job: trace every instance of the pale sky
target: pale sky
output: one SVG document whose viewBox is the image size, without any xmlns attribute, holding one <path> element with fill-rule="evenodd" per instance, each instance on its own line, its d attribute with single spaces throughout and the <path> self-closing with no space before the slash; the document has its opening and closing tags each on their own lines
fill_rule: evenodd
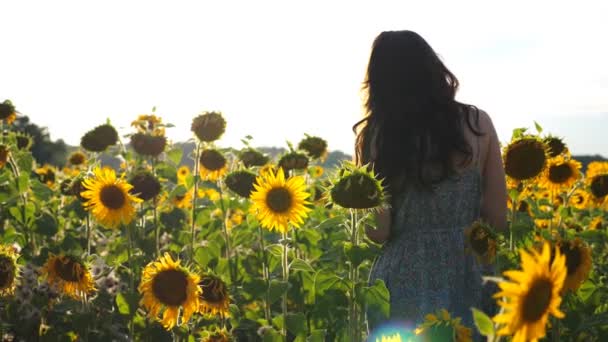
<svg viewBox="0 0 608 342">
<path fill-rule="evenodd" d="M 502 141 L 509 139 L 512 128 L 529 126 L 536 120 L 549 131 L 565 138 L 574 154 L 608 154 L 608 43 L 608 2 L 498 1 L 252 1 L 0 1 L 0 100 L 9 99 L 38 125 L 47 126 L 53 138 L 77 145 L 83 133 L 110 118 L 122 134 L 130 133 L 129 123 L 139 114 L 149 113 L 154 105 L 164 120 L 177 126 L 167 131 L 172 141 L 187 141 L 192 118 L 204 110 L 222 110 L 228 122 L 227 131 L 219 145 L 241 147 L 240 139 L 249 134 L 253 136 L 255 145 L 285 146 L 286 139 L 296 143 L 307 133 L 326 138 L 330 148 L 352 153 L 352 124 L 361 117 L 360 89 L 373 38 L 383 30 L 410 29 L 422 34 L 462 83 L 458 99 L 476 105 L 490 113 Z"/>
</svg>

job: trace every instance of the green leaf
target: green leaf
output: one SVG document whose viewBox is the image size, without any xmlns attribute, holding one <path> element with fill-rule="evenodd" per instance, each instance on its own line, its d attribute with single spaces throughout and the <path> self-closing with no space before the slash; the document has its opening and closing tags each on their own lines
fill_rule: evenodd
<svg viewBox="0 0 608 342">
<path fill-rule="evenodd" d="M 370 247 L 367 243 L 362 243 L 358 245 L 354 245 L 349 242 L 345 242 L 343 248 L 345 254 L 348 260 L 356 267 L 366 260 L 373 260 L 376 254 Z"/>
<path fill-rule="evenodd" d="M 20 154 L 17 159 L 17 163 L 19 170 L 22 174 L 29 175 L 31 172 L 33 168 L 33 158 L 31 154 L 30 153 L 26 153 L 24 154 Z"/>
<path fill-rule="evenodd" d="M 266 247 L 266 250 L 271 254 L 279 257 L 282 256 L 283 247 L 279 244 L 273 244 Z"/>
<path fill-rule="evenodd" d="M 183 150 L 181 148 L 177 147 L 167 152 L 167 156 L 170 161 L 175 165 L 180 165 L 180 163 L 182 159 L 183 154 Z"/>
<path fill-rule="evenodd" d="M 388 319 L 390 312 L 390 294 L 383 281 L 379 279 L 376 279 L 373 285 L 368 287 L 363 287 L 362 292 L 364 303 L 368 306 L 374 308 L 384 315 Z"/>
<path fill-rule="evenodd" d="M 306 324 L 306 316 L 302 313 L 288 313 L 286 317 L 286 326 L 288 331 L 295 335 L 298 335 L 306 332 L 307 329 Z"/>
<path fill-rule="evenodd" d="M 9 213 L 14 217 L 16 221 L 22 224 L 24 223 L 23 218 L 22 212 L 19 207 L 15 206 L 10 208 L 9 209 Z"/>
<path fill-rule="evenodd" d="M 269 298 L 270 304 L 272 304 L 278 300 L 285 293 L 286 293 L 289 287 L 289 283 L 287 282 L 281 281 L 274 279 L 270 281 L 269 292 Z"/>
<path fill-rule="evenodd" d="M 543 128 L 535 121 L 534 120 L 535 127 L 537 131 L 538 134 L 541 134 L 543 130 Z"/>
<path fill-rule="evenodd" d="M 18 182 L 18 187 L 17 189 L 19 194 L 22 194 L 28 191 L 29 187 L 29 183 L 30 179 L 28 174 L 27 173 L 23 173 L 19 175 Z"/>
<path fill-rule="evenodd" d="M 176 186 L 171 192 L 169 196 L 169 199 L 173 199 L 177 196 L 183 196 L 186 194 L 187 190 L 185 186 L 180 184 L 181 185 Z"/>
<path fill-rule="evenodd" d="M 307 339 L 308 342 L 325 342 L 326 330 L 312 330 L 309 337 Z"/>
<path fill-rule="evenodd" d="M 302 271 L 307 272 L 314 273 L 314 270 L 310 264 L 309 264 L 305 261 L 301 259 L 294 259 L 291 263 L 290 265 L 290 269 L 294 271 Z"/>
<path fill-rule="evenodd" d="M 51 199 L 53 195 L 53 191 L 47 186 L 43 184 L 36 180 L 35 180 L 30 183 L 33 194 L 34 193 L 37 198 L 43 201 L 47 201 Z"/>
<path fill-rule="evenodd" d="M 276 330 L 267 328 L 268 329 L 265 329 L 262 337 L 262 341 L 265 342 L 280 342 L 284 341 L 280 333 Z"/>
<path fill-rule="evenodd" d="M 483 312 L 475 308 L 471 308 L 473 315 L 475 325 L 480 334 L 484 336 L 492 338 L 495 334 L 494 326 L 492 320 Z"/>
<path fill-rule="evenodd" d="M 139 296 L 135 293 L 118 293 L 116 297 L 116 304 L 118 308 L 119 313 L 125 315 L 130 316 L 134 315 L 137 309 L 138 305 L 138 300 Z"/>
<path fill-rule="evenodd" d="M 58 225 L 57 221 L 54 216 L 49 213 L 45 211 L 36 219 L 34 223 L 34 227 L 36 232 L 42 235 L 49 236 L 54 236 L 58 231 Z"/>
</svg>

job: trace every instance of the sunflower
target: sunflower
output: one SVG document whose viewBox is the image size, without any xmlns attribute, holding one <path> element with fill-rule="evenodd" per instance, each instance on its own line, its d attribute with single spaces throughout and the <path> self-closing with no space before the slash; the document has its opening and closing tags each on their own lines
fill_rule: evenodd
<svg viewBox="0 0 608 342">
<path fill-rule="evenodd" d="M 309 162 L 308 158 L 305 154 L 293 151 L 282 156 L 278 162 L 278 166 L 286 172 L 293 170 L 303 170 L 307 168 Z"/>
<path fill-rule="evenodd" d="M 144 156 L 158 157 L 164 150 L 167 144 L 167 138 L 163 135 L 156 135 L 139 132 L 131 135 L 131 145 L 137 154 Z"/>
<path fill-rule="evenodd" d="M 203 337 L 202 342 L 228 342 L 232 341 L 231 335 L 230 334 L 227 330 L 223 329 L 219 330 L 210 332 L 206 332 L 206 336 Z"/>
<path fill-rule="evenodd" d="M 251 195 L 251 212 L 256 215 L 262 226 L 270 230 L 276 230 L 283 233 L 287 232 L 290 224 L 296 227 L 300 226 L 311 209 L 305 206 L 310 203 L 305 200 L 309 195 L 305 190 L 305 181 L 303 177 L 297 176 L 286 179 L 282 167 L 277 173 L 269 172 L 257 178 L 257 183 L 253 185 L 255 189 Z"/>
<path fill-rule="evenodd" d="M 278 167 L 277 169 L 276 165 L 270 164 L 266 164 L 259 169 L 259 173 L 261 176 L 265 176 L 267 174 L 271 172 L 276 174 L 278 171 Z"/>
<path fill-rule="evenodd" d="M 85 154 L 80 151 L 76 151 L 71 154 L 68 158 L 69 163 L 73 166 L 79 166 L 86 163 L 87 159 Z"/>
<path fill-rule="evenodd" d="M 558 137 L 548 136 L 542 140 L 547 146 L 548 154 L 550 158 L 553 158 L 562 155 L 569 155 L 568 149 L 562 139 Z"/>
<path fill-rule="evenodd" d="M 175 195 L 172 199 L 173 204 L 178 208 L 185 209 L 191 209 L 192 207 L 192 200 L 193 192 L 192 190 L 190 191 L 186 191 L 184 194 L 180 195 Z"/>
<path fill-rule="evenodd" d="M 5 165 L 8 159 L 9 153 L 8 147 L 4 145 L 0 145 L 0 169 L 2 169 Z"/>
<path fill-rule="evenodd" d="M 228 174 L 225 179 L 226 186 L 232 191 L 242 197 L 247 198 L 251 195 L 251 193 L 254 189 L 254 184 L 256 180 L 256 175 L 250 171 L 244 170 L 238 170 L 240 171 L 235 171 Z"/>
<path fill-rule="evenodd" d="M 306 135 L 304 139 L 300 141 L 298 145 L 298 149 L 304 150 L 308 155 L 311 159 L 320 159 L 318 158 L 324 159 L 327 155 L 327 142 L 323 139 L 319 137 Z"/>
<path fill-rule="evenodd" d="M 218 151 L 214 149 L 207 149 L 202 152 L 199 159 L 200 175 L 203 180 L 216 181 L 224 175 L 227 171 L 227 161 L 225 157 Z"/>
<path fill-rule="evenodd" d="M 578 189 L 574 191 L 574 193 L 570 196 L 569 201 L 570 205 L 571 205 L 577 209 L 582 210 L 586 208 L 588 203 L 589 196 L 587 192 L 583 190 Z"/>
<path fill-rule="evenodd" d="M 478 261 L 483 264 L 492 264 L 496 255 L 496 237 L 487 225 L 479 221 L 475 221 L 470 227 L 465 230 L 466 243 L 467 247 L 467 251 L 474 253 Z"/>
<path fill-rule="evenodd" d="M 340 176 L 336 183 L 331 187 L 330 192 L 331 198 L 334 203 L 345 208 L 362 209 L 377 209 L 383 207 L 386 201 L 386 197 L 382 183 L 376 176 L 373 171 L 368 171 L 367 166 L 357 167 L 349 163 L 345 163 L 340 171 Z"/>
<path fill-rule="evenodd" d="M 415 334 L 422 337 L 424 341 L 444 341 L 467 342 L 472 341 L 472 330 L 464 326 L 460 323 L 461 319 L 460 317 L 452 318 L 447 310 L 441 308 L 436 314 L 430 313 L 425 316 L 425 321 L 420 326 L 415 329 Z"/>
<path fill-rule="evenodd" d="M 595 217 L 589 224 L 589 229 L 592 230 L 599 230 L 603 228 L 604 226 L 604 222 L 603 217 L 599 216 L 597 217 Z"/>
<path fill-rule="evenodd" d="M 200 141 L 210 142 L 219 139 L 225 131 L 226 126 L 226 122 L 221 113 L 222 112 L 204 112 L 204 113 L 194 118 L 191 125 L 191 131 L 194 132 Z"/>
<path fill-rule="evenodd" d="M 16 119 L 16 111 L 15 107 L 10 100 L 5 100 L 4 102 L 0 103 L 0 121 L 4 121 L 8 124 L 12 124 Z"/>
<path fill-rule="evenodd" d="M 565 189 L 570 189 L 573 185 L 581 176 L 580 170 L 581 166 L 581 163 L 573 159 L 569 159 L 567 160 L 560 156 L 548 160 L 548 166 L 545 170 L 541 184 L 541 186 L 546 187 L 549 191 L 556 192 Z"/>
<path fill-rule="evenodd" d="M 131 123 L 131 126 L 136 128 L 138 133 L 149 133 L 155 136 L 165 136 L 165 130 L 162 124 L 162 118 L 152 114 L 153 115 L 139 115 L 137 119 Z"/>
<path fill-rule="evenodd" d="M 505 276 L 509 277 L 511 281 L 503 281 L 498 284 L 501 291 L 495 294 L 493 298 L 504 298 L 497 303 L 505 310 L 492 318 L 494 322 L 504 325 L 498 332 L 499 335 L 514 335 L 513 342 L 532 340 L 534 341 L 545 336 L 545 329 L 549 314 L 561 319 L 566 315 L 558 309 L 562 299 L 560 295 L 567 273 L 565 256 L 557 249 L 552 263 L 550 265 L 551 248 L 548 242 L 544 242 L 541 253 L 534 250 L 529 253 L 522 249 L 520 253 L 522 264 L 522 270 L 512 270 L 504 272 Z"/>
<path fill-rule="evenodd" d="M 184 165 L 185 166 L 180 166 L 177 171 L 177 179 L 179 184 L 181 184 L 185 183 L 186 178 L 190 175 L 190 170 L 188 166 Z"/>
<path fill-rule="evenodd" d="M 144 201 L 150 200 L 155 197 L 160 193 L 161 189 L 161 185 L 158 179 L 151 173 L 147 171 L 143 170 L 138 172 L 131 178 L 129 182 L 133 187 L 129 192 Z"/>
<path fill-rule="evenodd" d="M 120 223 L 125 224 L 129 224 L 132 220 L 135 214 L 134 203 L 142 202 L 141 199 L 131 194 L 130 191 L 133 187 L 121 178 L 117 178 L 113 169 L 107 168 L 101 169 L 97 167 L 94 171 L 95 177 L 85 179 L 82 184 L 86 190 L 81 193 L 82 197 L 86 199 L 85 205 L 87 210 L 91 210 L 96 219 L 105 226 L 110 228 L 114 228 L 118 227 Z"/>
<path fill-rule="evenodd" d="M 56 172 L 55 168 L 49 165 L 45 165 L 43 166 L 34 170 L 36 171 L 34 171 L 38 177 L 41 183 L 45 184 L 50 187 L 51 186 L 55 183 L 56 177 Z"/>
<path fill-rule="evenodd" d="M 320 165 L 316 165 L 310 168 L 309 169 L 309 173 L 312 177 L 317 178 L 321 177 L 322 176 L 324 172 L 323 167 L 319 166 Z"/>
<path fill-rule="evenodd" d="M 229 310 L 230 300 L 226 284 L 218 277 L 211 275 L 204 275 L 198 284 L 202 291 L 199 297 L 200 304 L 199 308 L 199 312 L 204 314 L 219 315 L 223 317 L 229 316 Z"/>
<path fill-rule="evenodd" d="M 95 284 L 91 273 L 87 265 L 74 256 L 68 255 L 56 255 L 50 254 L 43 268 L 43 273 L 46 275 L 48 283 L 61 292 L 75 299 L 83 299 L 87 295 L 92 294 L 95 290 Z"/>
<path fill-rule="evenodd" d="M 594 161 L 590 163 L 587 165 L 586 178 L 591 178 L 597 175 L 606 174 L 608 174 L 608 162 L 604 161 Z"/>
<path fill-rule="evenodd" d="M 235 210 L 229 210 L 229 214 L 226 221 L 226 225 L 227 229 L 231 229 L 235 226 L 236 226 L 240 225 L 243 221 L 245 214 L 241 209 L 237 209 Z"/>
<path fill-rule="evenodd" d="M 181 265 L 179 260 L 174 261 L 169 253 L 165 253 L 164 256 L 160 256 L 157 260 L 149 263 L 142 271 L 142 278 L 138 290 L 143 296 L 140 303 L 148 312 L 150 316 L 158 319 L 167 330 L 185 323 L 189 320 L 192 314 L 198 311 L 199 305 L 199 297 L 202 291 L 198 285 L 199 279 L 197 275 L 192 273 L 185 267 Z M 164 306 L 164 311 L 162 319 L 157 318 Z M 181 322 L 178 320 L 180 308 L 182 309 L 182 313 Z"/>
<path fill-rule="evenodd" d="M 88 151 L 95 152 L 101 152 L 105 150 L 110 146 L 115 145 L 118 141 L 118 134 L 116 130 L 112 125 L 108 124 L 103 124 L 85 133 L 81 139 L 81 147 Z"/>
<path fill-rule="evenodd" d="M 262 166 L 268 163 L 269 159 L 266 155 L 252 148 L 248 148 L 241 151 L 238 156 L 245 166 L 246 167 L 258 166 Z"/>
<path fill-rule="evenodd" d="M 0 297 L 2 297 L 13 294 L 15 289 L 18 272 L 18 266 L 16 261 L 19 257 L 15 250 L 12 246 L 0 245 Z"/>
<path fill-rule="evenodd" d="M 16 134 L 15 132 L 15 137 L 16 141 L 17 149 L 22 150 L 28 150 L 32 147 L 33 143 L 33 139 L 29 134 L 22 132 L 17 132 Z"/>
<path fill-rule="evenodd" d="M 402 342 L 401 334 L 397 333 L 393 335 L 383 335 L 379 338 L 376 338 L 376 342 Z"/>
<path fill-rule="evenodd" d="M 518 182 L 534 179 L 544 171 L 547 163 L 547 156 L 546 145 L 542 142 L 535 138 L 527 137 L 512 141 L 504 150 L 503 156 L 505 171 L 506 175 L 512 180 Z"/>
<path fill-rule="evenodd" d="M 220 193 L 216 190 L 211 188 L 200 188 L 197 190 L 198 198 L 207 198 L 211 201 L 214 202 L 220 199 Z"/>
<path fill-rule="evenodd" d="M 576 291 L 587 278 L 592 267 L 592 260 L 591 251 L 588 245 L 583 241 L 576 237 L 574 240 L 562 240 L 556 243 L 560 253 L 565 257 L 567 274 L 562 291 L 564 292 L 569 290 Z"/>
</svg>

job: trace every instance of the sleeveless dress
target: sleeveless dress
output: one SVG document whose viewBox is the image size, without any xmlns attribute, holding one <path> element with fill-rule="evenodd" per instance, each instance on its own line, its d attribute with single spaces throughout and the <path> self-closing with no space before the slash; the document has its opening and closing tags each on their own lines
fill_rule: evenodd
<svg viewBox="0 0 608 342">
<path fill-rule="evenodd" d="M 475 307 L 493 315 L 495 308 L 491 296 L 496 288 L 491 284 L 482 286 L 481 274 L 492 273 L 491 266 L 480 266 L 474 256 L 465 252 L 465 237 L 464 230 L 480 217 L 481 193 L 481 176 L 477 166 L 464 171 L 456 178 L 449 178 L 434 186 L 433 191 L 426 190 L 406 189 L 398 194 L 393 194 L 391 214 L 392 218 L 390 239 L 384 244 L 381 254 L 374 264 L 370 276 L 370 283 L 379 278 L 384 281 L 390 293 L 390 320 L 402 322 L 410 326 L 416 326 L 423 322 L 425 315 L 443 308 L 447 309 L 452 315 L 463 318 L 461 322 L 475 331 L 470 308 Z M 367 312 L 371 330 L 380 323 L 373 312 Z"/>
</svg>

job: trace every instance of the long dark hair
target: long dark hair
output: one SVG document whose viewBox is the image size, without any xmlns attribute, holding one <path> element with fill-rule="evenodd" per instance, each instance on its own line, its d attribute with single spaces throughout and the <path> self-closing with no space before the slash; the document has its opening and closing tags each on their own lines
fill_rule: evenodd
<svg viewBox="0 0 608 342">
<path fill-rule="evenodd" d="M 475 107 L 454 101 L 459 84 L 457 78 L 446 67 L 428 43 L 417 33 L 410 31 L 390 31 L 381 33 L 374 41 L 363 89 L 366 93 L 365 108 L 365 117 L 353 126 L 353 131 L 357 134 L 355 150 L 358 165 L 369 164 L 389 184 L 389 192 L 393 192 L 406 184 L 418 185 L 426 188 L 456 174 L 457 168 L 453 161 L 454 155 L 463 155 L 462 165 L 471 163 L 473 152 L 464 134 L 464 122 L 477 135 L 482 134 L 472 126 L 471 121 L 473 114 L 478 127 L 479 112 Z"/>
</svg>

